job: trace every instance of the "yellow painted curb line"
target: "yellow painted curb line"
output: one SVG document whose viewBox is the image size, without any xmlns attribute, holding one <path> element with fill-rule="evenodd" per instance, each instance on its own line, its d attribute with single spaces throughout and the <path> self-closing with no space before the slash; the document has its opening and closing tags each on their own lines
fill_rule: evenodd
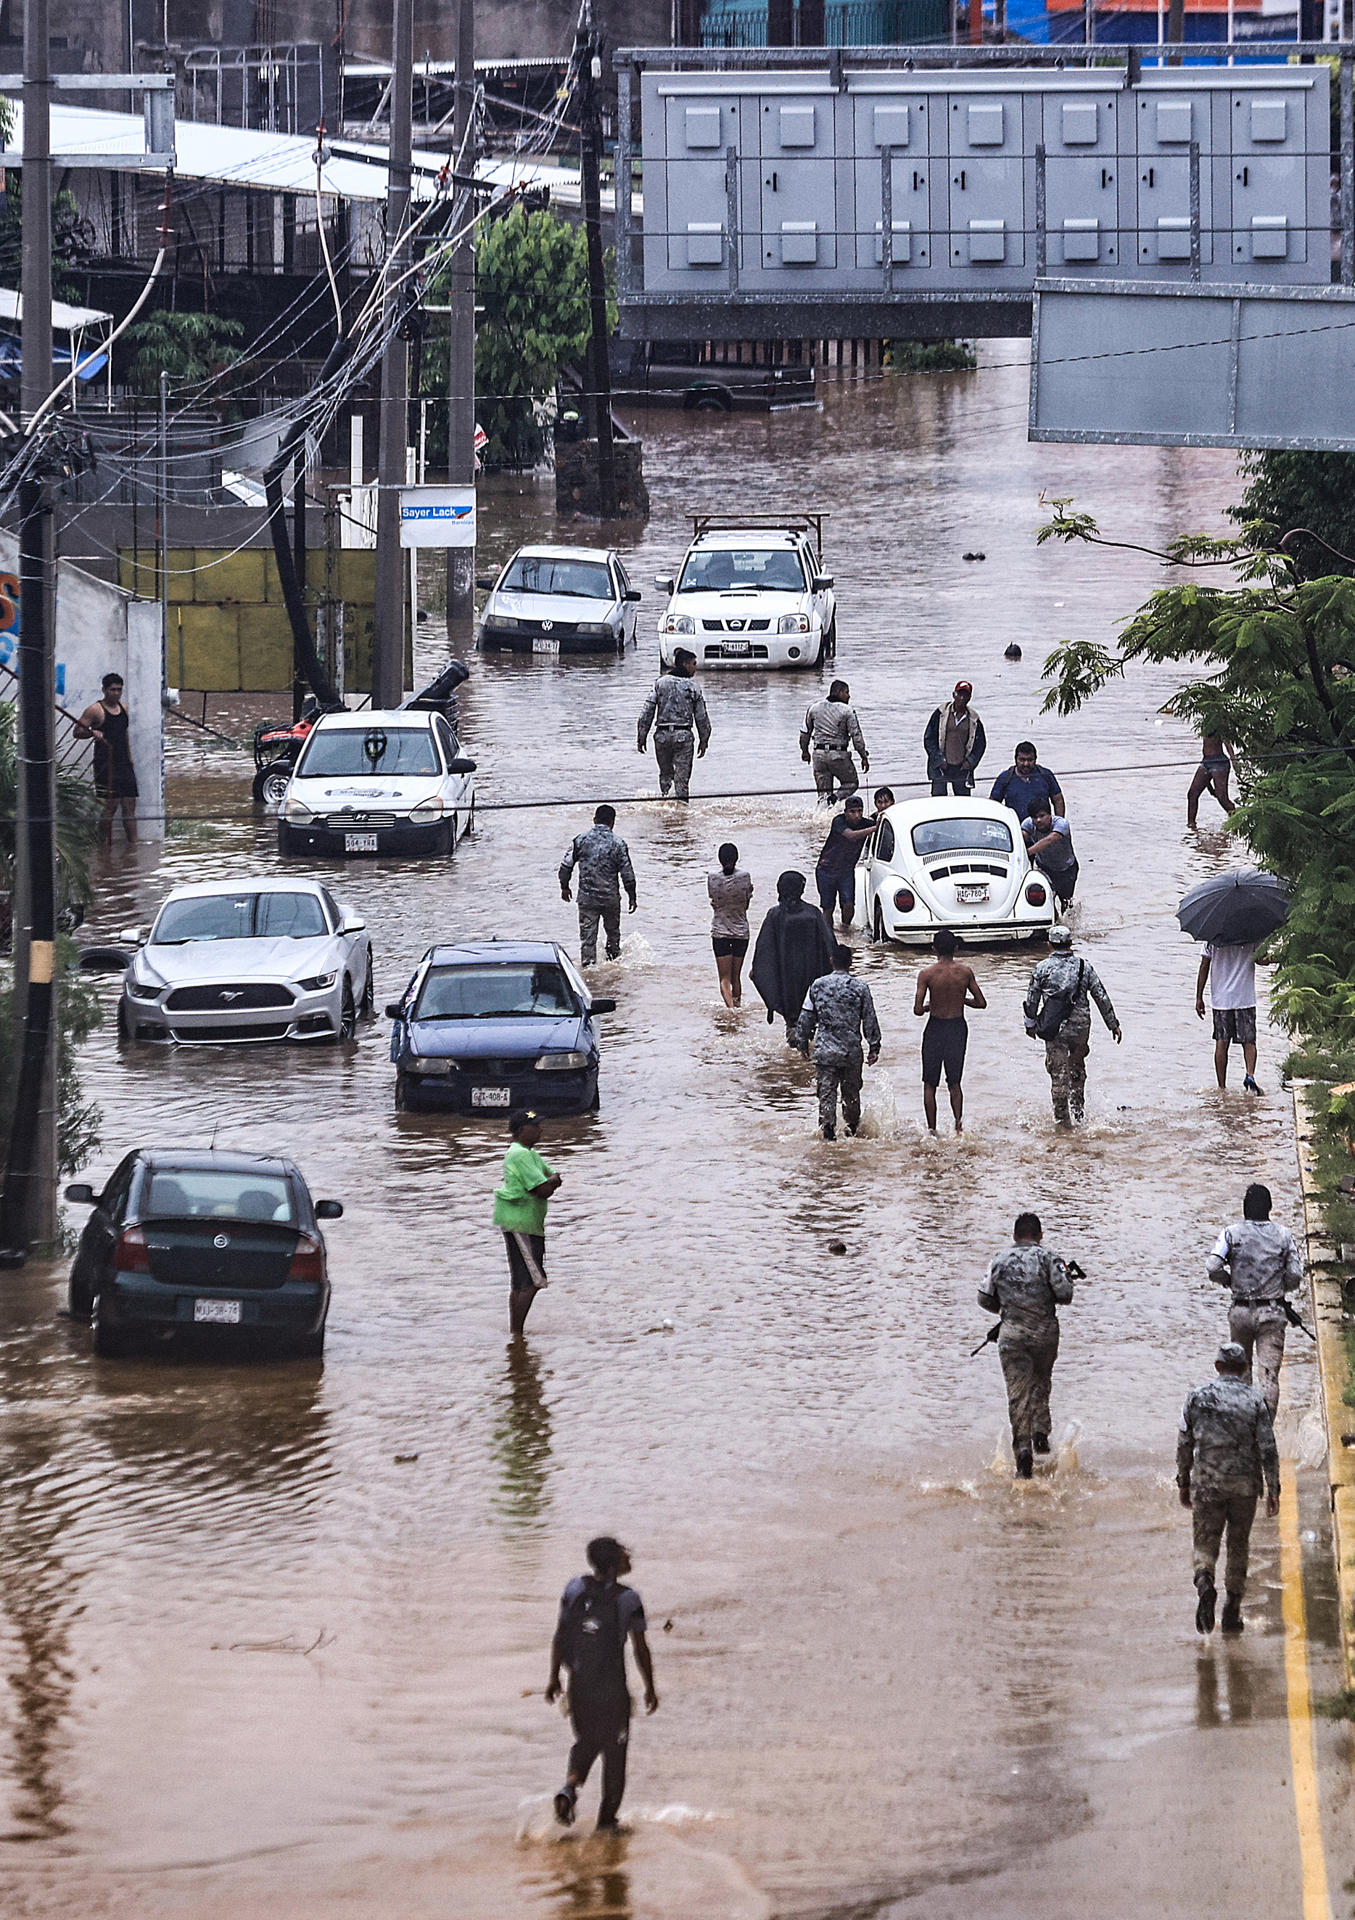
<svg viewBox="0 0 1355 1920">
<path fill-rule="evenodd" d="M 1297 1462 L 1287 1461 L 1283 1465 L 1279 1520 L 1282 1578 L 1282 1610 L 1285 1629 L 1284 1652 L 1293 1790 L 1300 1851 L 1304 1920 L 1330 1920 L 1330 1905 L 1322 1834 L 1308 1657 L 1296 1486 Z"/>
</svg>

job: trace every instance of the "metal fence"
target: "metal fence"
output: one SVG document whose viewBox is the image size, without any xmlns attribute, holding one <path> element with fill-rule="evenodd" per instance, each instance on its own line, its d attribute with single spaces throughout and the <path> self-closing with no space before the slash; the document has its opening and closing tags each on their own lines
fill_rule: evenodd
<svg viewBox="0 0 1355 1920">
<path fill-rule="evenodd" d="M 845 47 L 891 44 L 902 42 L 943 43 L 950 37 L 950 0 L 790 0 L 779 23 L 795 45 Z M 770 6 L 757 0 L 717 0 L 702 11 L 701 45 L 713 49 L 766 48 L 772 23 Z"/>
</svg>

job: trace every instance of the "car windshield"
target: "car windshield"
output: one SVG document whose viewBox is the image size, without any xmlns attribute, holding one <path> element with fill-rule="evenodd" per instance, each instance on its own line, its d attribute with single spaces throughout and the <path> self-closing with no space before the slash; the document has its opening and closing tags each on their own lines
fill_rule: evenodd
<svg viewBox="0 0 1355 1920">
<path fill-rule="evenodd" d="M 1011 830 L 1001 820 L 961 816 L 918 823 L 912 830 L 912 842 L 915 853 L 922 857 L 953 851 L 982 851 L 997 854 L 1011 853 L 1013 846 Z"/>
<path fill-rule="evenodd" d="M 154 1169 L 139 1211 L 145 1217 L 234 1219 L 296 1226 L 297 1220 L 295 1202 L 290 1183 L 278 1174 L 264 1171 L 187 1168 Z"/>
<path fill-rule="evenodd" d="M 169 900 L 163 907 L 152 934 L 153 945 L 256 938 L 313 938 L 329 932 L 322 905 L 315 895 L 305 892 L 243 892 Z"/>
<path fill-rule="evenodd" d="M 577 1014 L 578 1008 L 561 969 L 553 963 L 539 964 L 516 963 L 487 966 L 453 966 L 432 968 L 426 977 L 414 1009 L 414 1018 L 425 1021 L 534 1016 L 554 1017 Z"/>
<path fill-rule="evenodd" d="M 366 730 L 351 728 L 318 729 L 310 736 L 296 770 L 299 778 L 358 777 L 377 775 L 436 776 L 442 771 L 429 728 L 375 726 Z"/>
<path fill-rule="evenodd" d="M 679 593 L 761 589 L 802 593 L 805 583 L 799 555 L 793 548 L 738 550 L 695 550 L 688 554 L 678 589 Z"/>
<path fill-rule="evenodd" d="M 560 595 L 610 601 L 615 597 L 607 567 L 599 562 L 560 557 L 519 555 L 510 564 L 499 584 L 499 590 Z"/>
</svg>

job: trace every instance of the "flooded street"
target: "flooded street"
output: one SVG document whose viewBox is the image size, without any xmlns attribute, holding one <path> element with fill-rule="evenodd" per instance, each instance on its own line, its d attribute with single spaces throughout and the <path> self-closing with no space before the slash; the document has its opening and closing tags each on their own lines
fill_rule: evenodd
<svg viewBox="0 0 1355 1920">
<path fill-rule="evenodd" d="M 479 827 L 448 863 L 317 866 L 372 929 L 380 1009 L 433 940 L 515 934 L 578 941 L 554 871 L 599 798 L 616 800 L 640 887 L 621 962 L 593 976 L 608 996 L 599 1114 L 547 1126 L 543 1149 L 565 1178 L 551 1211 L 551 1288 L 534 1306 L 525 1350 L 509 1350 L 503 1248 L 489 1216 L 506 1137 L 502 1122 L 395 1113 L 384 1018 L 353 1049 L 117 1052 L 111 1018 L 85 1052 L 86 1090 L 104 1110 L 96 1183 L 136 1143 L 283 1151 L 347 1211 L 327 1232 L 334 1294 L 325 1364 L 92 1359 L 86 1332 L 59 1318 L 67 1263 L 26 1269 L 1 1294 L 0 1908 L 6 1916 L 511 1920 L 913 1920 L 982 1915 L 1305 1915 L 1290 1765 L 1277 1526 L 1258 1519 L 1245 1637 L 1201 1646 L 1194 1632 L 1188 1525 L 1172 1485 L 1178 1412 L 1224 1335 L 1226 1296 L 1204 1278 L 1204 1252 L 1257 1178 L 1296 1225 L 1292 1103 L 1279 1087 L 1282 1036 L 1262 1034 L 1259 1099 L 1214 1090 L 1210 1033 L 1193 1014 L 1197 952 L 1172 917 L 1184 888 L 1239 856 L 1217 827 L 1187 836 L 1183 801 L 1198 743 L 1160 712 L 1172 675 L 1140 671 L 1069 722 L 1040 717 L 1042 659 L 1062 639 L 1108 640 L 1159 577 L 1146 555 L 1034 547 L 1040 496 L 1074 495 L 1113 536 L 1150 544 L 1220 520 L 1236 486 L 1228 453 L 1027 445 L 1025 343 L 986 342 L 981 372 L 827 386 L 822 410 L 776 418 L 654 415 L 643 424 L 653 520 L 619 542 L 644 595 L 637 648 L 622 661 L 477 660 L 460 700 L 462 741 L 479 762 Z M 626 803 L 658 789 L 634 722 L 656 668 L 654 569 L 681 559 L 685 509 L 827 508 L 841 650 L 878 781 L 917 782 L 928 713 L 963 674 L 989 734 L 982 792 L 1026 733 L 1061 779 L 1083 869 L 1071 926 L 1116 1001 L 1123 1047 L 1094 1022 L 1086 1131 L 1055 1134 L 1041 1049 L 1021 1029 L 1030 955 L 984 950 L 974 958 L 989 1010 L 972 1016 L 964 1141 L 923 1133 L 911 954 L 852 937 L 885 1033 L 860 1139 L 824 1144 L 814 1130 L 813 1074 L 752 997 L 737 1014 L 720 1004 L 704 883 L 720 841 L 736 840 L 762 916 L 787 865 L 809 872 L 825 829 L 795 738 L 818 675 L 703 675 L 714 733 L 688 808 Z M 663 1704 L 634 1728 L 626 1837 L 551 1826 L 569 1730 L 542 1698 L 557 1594 L 598 1531 L 632 1546 Z M 1001 1375 L 974 1292 L 1024 1207 L 1088 1274 L 1063 1318 L 1052 1471 L 1012 1484 Z M 273 820 L 249 808 L 249 756 L 180 741 L 171 768 L 172 838 L 106 865 L 92 938 L 148 918 L 172 883 L 278 870 Z M 1291 1332 L 1280 1427 L 1281 1459 L 1306 1458 L 1299 1511 L 1318 1692 L 1338 1686 L 1312 1346 Z M 490 492 L 481 567 L 556 529 L 548 489 Z M 1322 1783 L 1336 1878 L 1349 1850 L 1345 1733 L 1322 1729 Z M 432 621 L 419 630 L 423 665 L 440 652 Z"/>
</svg>

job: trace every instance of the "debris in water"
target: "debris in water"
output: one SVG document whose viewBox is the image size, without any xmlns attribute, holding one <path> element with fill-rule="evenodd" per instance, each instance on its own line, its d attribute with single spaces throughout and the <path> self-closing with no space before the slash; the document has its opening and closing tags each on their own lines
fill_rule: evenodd
<svg viewBox="0 0 1355 1920">
<path fill-rule="evenodd" d="M 827 1249 L 831 1254 L 838 1255 L 844 1255 L 847 1251 L 846 1243 L 840 1239 L 832 1239 L 827 1242 Z"/>
<path fill-rule="evenodd" d="M 1004 658 L 1013 661 L 1018 661 L 1022 659 L 1023 655 L 1021 646 L 1015 642 L 1011 642 L 1004 651 Z"/>
<path fill-rule="evenodd" d="M 416 1462 L 420 1456 L 418 1452 L 412 1453 L 398 1453 L 393 1456 L 395 1463 L 402 1464 Z"/>
<path fill-rule="evenodd" d="M 980 551 L 970 551 L 964 553 L 962 557 L 965 562 L 980 562 L 986 560 L 986 554 Z"/>
<path fill-rule="evenodd" d="M 647 1334 L 664 1333 L 671 1333 L 675 1330 L 673 1320 L 666 1318 L 660 1323 L 646 1329 Z"/>
</svg>

